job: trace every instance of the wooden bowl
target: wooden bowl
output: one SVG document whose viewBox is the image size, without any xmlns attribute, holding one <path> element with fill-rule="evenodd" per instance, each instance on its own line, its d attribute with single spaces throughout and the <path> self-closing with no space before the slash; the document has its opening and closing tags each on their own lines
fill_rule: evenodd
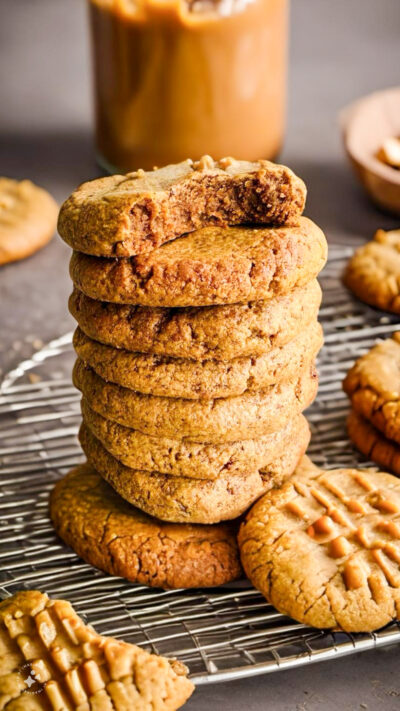
<svg viewBox="0 0 400 711">
<path fill-rule="evenodd" d="M 385 139 L 389 137 L 400 137 L 400 88 L 394 88 L 374 93 L 355 102 L 343 111 L 340 118 L 342 127 L 345 149 L 356 174 L 370 197 L 379 207 L 396 215 L 400 215 L 400 170 L 387 165 L 377 158 L 377 154 Z"/>
</svg>

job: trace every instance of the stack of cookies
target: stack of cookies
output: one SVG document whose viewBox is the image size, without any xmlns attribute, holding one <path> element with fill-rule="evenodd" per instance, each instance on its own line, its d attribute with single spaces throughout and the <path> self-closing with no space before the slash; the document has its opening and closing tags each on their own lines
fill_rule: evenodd
<svg viewBox="0 0 400 711">
<path fill-rule="evenodd" d="M 314 362 L 322 343 L 322 330 L 317 320 L 321 294 L 316 277 L 326 262 L 327 246 L 322 230 L 302 215 L 306 193 L 304 184 L 288 168 L 263 161 L 252 163 L 225 159 L 217 163 L 207 156 L 196 163 L 189 161 L 153 171 L 108 177 L 84 184 L 66 201 L 60 213 L 59 232 L 74 249 L 70 267 L 74 288 L 69 307 L 78 324 L 73 343 L 78 356 L 72 378 L 83 395 L 80 440 L 90 466 L 127 502 L 158 520 L 183 524 L 216 524 L 238 518 L 263 493 L 291 476 L 309 441 L 309 427 L 302 413 L 315 398 L 318 381 Z"/>
<path fill-rule="evenodd" d="M 400 476 L 400 332 L 395 332 L 392 337 L 378 343 L 356 361 L 344 380 L 343 387 L 350 399 L 352 408 L 349 414 L 347 424 L 349 437 L 361 453 L 381 466 Z"/>
</svg>

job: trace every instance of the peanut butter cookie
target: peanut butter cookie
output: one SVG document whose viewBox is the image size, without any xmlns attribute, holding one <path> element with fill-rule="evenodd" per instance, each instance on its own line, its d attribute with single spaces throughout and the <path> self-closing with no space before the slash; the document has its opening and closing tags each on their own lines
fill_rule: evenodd
<svg viewBox="0 0 400 711">
<path fill-rule="evenodd" d="M 217 361 L 213 360 L 197 361 L 137 353 L 111 347 L 89 339 L 78 327 L 73 340 L 74 348 L 80 359 L 92 368 L 100 377 L 109 382 L 115 383 L 141 393 L 165 397 L 195 399 L 208 398 L 219 398 L 240 395 L 246 391 L 257 391 L 280 382 L 292 380 L 296 374 L 314 361 L 323 343 L 322 327 L 318 322 L 314 322 L 288 344 L 271 350 L 267 353 L 259 356 L 240 358 L 230 361 Z"/>
<path fill-rule="evenodd" d="M 307 284 L 271 300 L 219 306 L 168 309 L 116 304 L 94 300 L 75 289 L 69 300 L 69 310 L 83 331 L 88 337 L 108 345 L 132 351 L 179 358 L 229 360 L 239 357 L 259 355 L 286 344 L 300 333 L 317 317 L 321 301 L 321 288 L 314 278 Z"/>
<path fill-rule="evenodd" d="M 376 345 L 367 353 L 356 361 L 355 365 L 351 368 L 344 381 L 343 386 L 345 392 L 350 397 L 353 409 L 371 423 L 389 439 L 393 440 L 400 444 L 400 332 L 397 332 L 390 338 Z"/>
<path fill-rule="evenodd" d="M 76 250 L 98 256 L 131 256 L 147 252 L 187 232 L 209 225 L 227 226 L 245 223 L 281 225 L 297 221 L 304 208 L 306 193 L 305 185 L 290 169 L 264 161 L 252 163 L 225 158 L 216 163 L 206 155 L 197 164 L 189 160 L 148 172 L 142 170 L 124 175 L 114 175 L 82 184 L 62 206 L 59 221 L 59 231 L 62 238 Z"/>
<path fill-rule="evenodd" d="M 84 464 L 74 469 L 57 483 L 51 495 L 50 512 L 54 526 L 59 536 L 85 561 L 110 574 L 122 577 L 141 584 L 168 589 L 218 586 L 238 578 L 241 573 L 234 524 L 223 524 L 212 526 L 169 524 L 153 519 L 118 496 L 115 492 L 90 465 Z"/>
<path fill-rule="evenodd" d="M 303 285 L 317 276 L 325 264 L 327 256 L 327 245 L 323 232 L 309 219 L 301 217 L 297 226 L 275 228 L 231 227 L 207 227 L 174 240 L 149 253 L 127 259 L 109 259 L 90 256 L 77 252 L 73 253 L 70 265 L 70 274 L 75 286 L 91 298 L 118 303 L 158 307 L 184 307 L 239 303 L 271 298 Z"/>
<path fill-rule="evenodd" d="M 205 480 L 132 469 L 127 467 L 114 458 L 91 433 L 89 429 L 83 424 L 80 431 L 79 439 L 88 461 L 105 480 L 127 501 L 148 514 L 161 520 L 179 523 L 213 524 L 228 520 L 232 520 L 242 515 L 259 496 L 276 484 L 281 483 L 290 477 L 304 453 L 308 443 L 308 436 L 304 441 L 294 438 L 283 453 L 272 462 L 272 469 L 277 475 L 277 483 L 269 470 L 258 471 L 246 469 L 238 473 L 224 472 L 214 480 Z"/>
<path fill-rule="evenodd" d="M 9 711 L 46 711 L 50 709 L 80 711 L 87 709 L 125 711 L 143 711 L 150 708 L 154 711 L 174 711 L 182 706 L 191 695 L 195 687 L 186 676 L 188 669 L 179 662 L 149 653 L 135 645 L 97 634 L 92 627 L 86 626 L 66 600 L 50 600 L 47 595 L 37 591 L 21 591 L 0 603 L 0 640 L 2 652 L 0 671 L 0 707 Z"/>
<path fill-rule="evenodd" d="M 400 617 L 400 481 L 393 476 L 382 472 L 345 469 L 322 471 L 315 467 L 306 459 L 291 479 L 280 488 L 268 492 L 251 509 L 240 529 L 239 542 L 243 566 L 250 580 L 280 612 L 308 625 L 320 628 L 342 629 L 348 632 L 362 632 L 373 631 Z"/>
<path fill-rule="evenodd" d="M 48 243 L 55 233 L 58 213 L 58 206 L 49 193 L 28 180 L 17 181 L 6 177 L 0 177 L 0 265 L 22 259 L 31 255 Z"/>
<path fill-rule="evenodd" d="M 167 398 L 142 394 L 102 380 L 91 368 L 78 359 L 73 370 L 73 382 L 82 393 L 92 409 L 99 414 L 118 423 L 152 436 L 186 439 L 199 442 L 216 443 L 228 442 L 259 437 L 280 430 L 294 417 L 304 410 L 313 400 L 317 392 L 318 378 L 314 366 L 307 368 L 291 382 L 282 383 L 257 392 L 247 392 L 240 396 L 207 400 L 195 400 Z"/>
<path fill-rule="evenodd" d="M 348 263 L 344 276 L 344 283 L 357 297 L 366 303 L 386 311 L 398 314 L 400 313 L 400 230 L 388 231 L 378 230 L 372 240 L 358 249 Z"/>
<path fill-rule="evenodd" d="M 278 472 L 273 469 L 273 462 L 290 446 L 294 439 L 308 444 L 310 436 L 309 428 L 306 418 L 301 414 L 289 421 L 285 428 L 277 432 L 256 439 L 218 444 L 210 444 L 145 435 L 136 430 L 125 427 L 103 417 L 90 408 L 86 401 L 82 398 L 82 413 L 85 424 L 110 454 L 128 467 L 141 470 L 156 471 L 170 475 L 213 480 L 223 473 L 232 474 L 246 470 L 256 470 L 267 468 L 277 480 Z"/>
<path fill-rule="evenodd" d="M 400 476 L 400 446 L 393 441 L 389 440 L 378 430 L 360 415 L 352 409 L 348 417 L 347 424 L 348 436 L 358 450 L 365 456 L 380 466 Z"/>
</svg>

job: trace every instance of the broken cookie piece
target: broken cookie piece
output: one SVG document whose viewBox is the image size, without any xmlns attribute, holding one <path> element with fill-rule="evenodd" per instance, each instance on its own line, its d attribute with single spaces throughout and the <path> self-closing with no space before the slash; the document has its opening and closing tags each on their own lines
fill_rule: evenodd
<svg viewBox="0 0 400 711">
<path fill-rule="evenodd" d="M 85 625 L 68 602 L 63 600 L 50 600 L 47 595 L 37 591 L 22 591 L 0 603 L 0 708 L 9 711 L 90 711 L 105 711 L 174 711 L 182 706 L 193 692 L 194 687 L 187 677 L 187 669 L 183 664 L 147 652 L 137 646 L 97 634 L 92 628 Z"/>
</svg>

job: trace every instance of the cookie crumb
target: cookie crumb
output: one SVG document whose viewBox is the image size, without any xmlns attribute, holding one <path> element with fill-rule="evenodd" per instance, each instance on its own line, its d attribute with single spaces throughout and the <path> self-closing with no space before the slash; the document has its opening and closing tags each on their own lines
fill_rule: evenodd
<svg viewBox="0 0 400 711">
<path fill-rule="evenodd" d="M 35 373 L 29 373 L 28 376 L 28 378 L 31 384 L 35 384 L 41 381 L 42 379 L 42 378 L 39 374 Z"/>
</svg>

